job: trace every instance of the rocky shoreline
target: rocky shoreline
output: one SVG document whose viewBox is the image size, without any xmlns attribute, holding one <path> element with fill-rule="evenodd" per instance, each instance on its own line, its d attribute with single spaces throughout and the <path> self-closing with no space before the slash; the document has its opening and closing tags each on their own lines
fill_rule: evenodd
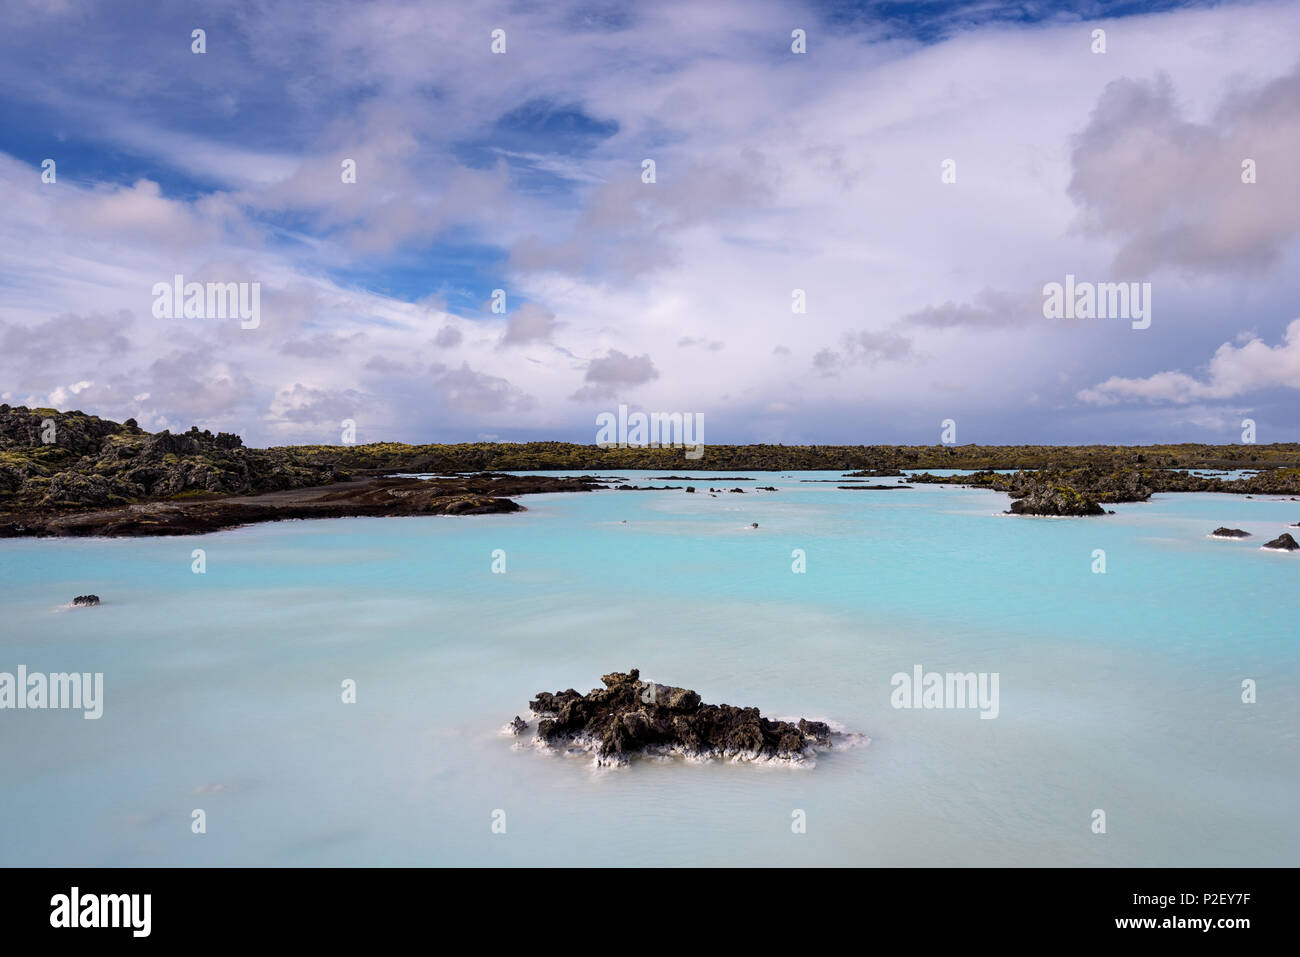
<svg viewBox="0 0 1300 957">
<path fill-rule="evenodd" d="M 836 733 L 824 722 L 801 719 L 797 723 L 763 718 L 757 708 L 704 704 L 696 691 L 641 680 L 638 668 L 625 673 L 614 672 L 601 677 L 605 686 L 584 695 L 573 689 L 555 693 L 541 692 L 528 705 L 536 726 L 533 742 L 547 748 L 594 755 L 596 766 L 624 766 L 637 756 L 679 756 L 694 760 L 773 761 L 801 763 L 834 746 L 865 741 L 862 735 Z M 522 737 L 531 725 L 517 714 L 506 729 Z"/>
<path fill-rule="evenodd" d="M 589 491 L 603 486 L 591 479 L 485 475 L 427 480 L 389 477 L 359 478 L 331 485 L 235 497 L 137 503 L 104 509 L 33 509 L 0 514 L 0 538 L 27 537 L 140 537 L 202 534 L 256 523 L 294 519 L 436 515 L 477 515 L 523 511 L 524 507 L 508 497 L 539 493 Z"/>
<path fill-rule="evenodd" d="M 510 496 L 603 488 L 696 492 L 696 486 L 641 486 L 591 473 L 562 479 L 517 473 L 536 469 L 610 474 L 619 468 L 657 468 L 677 460 L 672 449 L 612 449 L 556 443 L 413 446 L 393 443 L 248 449 L 238 435 L 191 428 L 187 433 L 146 432 L 132 419 L 119 424 L 86 413 L 0 405 L 0 536 L 137 536 L 198 534 L 258 522 L 298 518 L 505 513 L 524 509 Z M 715 475 L 680 475 L 666 469 L 661 479 L 699 482 L 740 480 L 733 467 L 773 470 L 857 468 L 838 479 L 844 491 L 894 491 L 925 483 L 954 484 L 1005 492 L 1012 497 L 1011 515 L 1103 516 L 1109 503 L 1146 501 L 1155 492 L 1200 491 L 1300 496 L 1300 444 L 1266 446 L 1038 447 L 860 447 L 709 446 L 707 467 L 697 463 L 693 470 Z M 1234 480 L 1177 470 L 1216 467 L 1257 469 L 1255 474 Z M 919 468 L 976 466 L 981 470 L 954 476 L 935 476 Z M 710 487 L 708 495 L 745 494 L 746 488 Z M 906 476 L 906 482 L 868 484 L 865 479 Z M 408 476 L 432 473 L 428 481 Z"/>
</svg>

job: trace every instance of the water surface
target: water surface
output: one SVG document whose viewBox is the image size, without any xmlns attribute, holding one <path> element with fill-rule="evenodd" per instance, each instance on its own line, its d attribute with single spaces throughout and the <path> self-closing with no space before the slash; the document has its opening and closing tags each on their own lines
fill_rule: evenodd
<svg viewBox="0 0 1300 957">
<path fill-rule="evenodd" d="M 801 479 L 837 479 L 842 473 L 721 472 L 747 492 L 709 497 L 707 473 L 683 468 L 618 474 L 639 485 L 666 474 L 701 476 L 696 493 L 612 491 L 522 497 L 528 512 L 497 516 L 293 521 L 185 538 L 0 541 L 0 670 L 104 672 L 105 712 L 98 722 L 60 711 L 0 711 L 0 865 L 152 865 L 502 864 L 1293 865 L 1300 863 L 1300 828 L 1292 814 L 1300 780 L 1296 595 L 1300 557 L 1257 548 L 1300 519 L 1300 501 L 1205 494 L 1164 494 L 1096 520 L 1005 517 L 1006 495 L 950 486 L 856 493 Z M 707 701 L 759 706 L 765 715 L 828 718 L 871 736 L 870 747 L 819 756 L 815 768 L 661 762 L 596 774 L 586 760 L 519 750 L 499 730 L 537 691 L 595 687 L 602 673 L 636 667 L 653 680 L 694 687 Z M 982 721 L 974 710 L 894 710 L 889 679 L 918 665 L 931 670 L 999 673 L 1000 716 Z M 1206 538 L 1219 524 L 1254 532 L 1244 543 Z M 99 608 L 60 610 L 73 596 L 93 591 L 105 601 Z M 1257 681 L 1258 703 L 1242 704 L 1242 680 Z M 357 682 L 357 704 L 341 703 L 342 680 Z M 205 550 L 207 574 L 191 573 L 193 548 Z M 193 809 L 206 811 L 207 834 L 191 833 Z M 1093 809 L 1106 811 L 1107 833 L 1091 832 Z M 791 833 L 793 811 L 806 813 L 807 833 Z M 807 573 L 792 573 L 793 550 L 805 552 Z M 506 574 L 491 573 L 495 549 L 505 551 Z M 506 834 L 491 831 L 495 810 L 505 811 Z"/>
</svg>

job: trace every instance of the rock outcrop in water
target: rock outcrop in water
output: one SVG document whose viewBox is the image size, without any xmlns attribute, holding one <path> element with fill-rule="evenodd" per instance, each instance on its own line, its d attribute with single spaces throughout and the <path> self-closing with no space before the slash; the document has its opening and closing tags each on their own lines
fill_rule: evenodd
<svg viewBox="0 0 1300 957">
<path fill-rule="evenodd" d="M 1012 502 L 1008 511 L 1013 514 L 1024 515 L 1055 516 L 1087 516 L 1102 515 L 1106 512 L 1095 500 L 1071 487 L 1044 483 L 1033 487 Z"/>
<path fill-rule="evenodd" d="M 76 596 L 71 604 L 75 607 L 86 607 L 100 604 L 100 599 L 96 594 Z"/>
<path fill-rule="evenodd" d="M 983 471 L 969 475 L 944 477 L 924 473 L 911 475 L 910 481 L 918 483 L 959 484 L 1007 492 L 1013 500 L 1007 513 L 1021 515 L 1062 516 L 1093 516 L 1106 514 L 1100 503 L 1145 501 L 1152 493 L 1137 472 L 1103 474 L 1094 469 L 1078 469 L 1066 471 L 1017 471 L 1011 474 Z"/>
<path fill-rule="evenodd" d="M 1242 539 L 1251 537 L 1250 533 L 1240 529 L 1235 529 L 1224 527 L 1218 527 L 1209 536 L 1214 538 L 1237 539 Z"/>
<path fill-rule="evenodd" d="M 87 536 L 130 537 L 199 534 L 255 523 L 293 519 L 446 515 L 455 516 L 516 512 L 525 508 L 506 496 L 548 492 L 590 491 L 601 486 L 590 479 L 487 474 L 483 476 L 459 476 L 424 480 L 398 477 L 362 478 L 317 488 L 287 490 L 256 495 L 194 500 L 173 500 L 132 504 L 104 509 L 34 509 L 19 513 L 0 513 L 0 538 L 27 536 L 83 537 Z"/>
<path fill-rule="evenodd" d="M 1260 546 L 1264 549 L 1286 551 L 1293 551 L 1300 549 L 1300 545 L 1296 541 L 1290 533 L 1284 533 L 1277 538 Z"/>
<path fill-rule="evenodd" d="M 799 761 L 832 746 L 833 731 L 823 722 L 802 719 L 795 723 L 766 719 L 754 708 L 705 704 L 694 690 L 642 681 L 636 668 L 627 673 L 612 673 L 601 677 L 605 686 L 584 695 L 572 689 L 553 694 L 542 691 L 529 705 L 537 721 L 537 738 L 547 745 L 576 747 L 595 754 L 597 765 L 622 765 L 638 754 L 679 754 L 687 757 L 744 760 L 777 759 Z M 518 735 L 521 721 L 517 716 L 511 728 Z"/>
</svg>

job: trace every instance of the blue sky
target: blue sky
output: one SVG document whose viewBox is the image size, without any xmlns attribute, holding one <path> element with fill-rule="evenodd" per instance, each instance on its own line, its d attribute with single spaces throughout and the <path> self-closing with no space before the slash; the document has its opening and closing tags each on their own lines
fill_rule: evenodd
<svg viewBox="0 0 1300 957">
<path fill-rule="evenodd" d="M 76 408 L 153 427 L 237 430 L 251 443 L 335 442 L 348 418 L 362 441 L 595 440 L 595 415 L 624 403 L 648 411 L 703 412 L 710 442 L 935 443 L 944 418 L 958 421 L 958 442 L 1238 442 L 1244 417 L 1256 420 L 1259 442 L 1300 440 L 1299 270 L 1300 6 L 1295 3 L 698 2 L 429 5 L 415 2 L 173 5 L 22 0 L 8 5 L 0 68 L 0 402 Z M 151 289 L 178 273 L 197 282 L 258 282 L 262 298 L 257 329 L 218 319 L 155 319 Z M 1151 283 L 1152 325 L 1136 330 L 1124 319 L 1045 319 L 1042 288 L 1070 274 L 1084 281 Z M 191 51 L 193 29 L 205 30 L 206 53 Z M 490 51 L 495 29 L 506 31 L 505 54 Z M 792 52 L 793 30 L 805 31 L 807 53 Z M 56 181 L 42 182 L 43 160 L 56 161 Z M 804 290 L 807 311 L 791 311 L 794 290 Z M 356 163 L 356 183 L 340 178 L 346 160 Z M 1249 158 L 1258 179 L 1241 182 Z"/>
</svg>

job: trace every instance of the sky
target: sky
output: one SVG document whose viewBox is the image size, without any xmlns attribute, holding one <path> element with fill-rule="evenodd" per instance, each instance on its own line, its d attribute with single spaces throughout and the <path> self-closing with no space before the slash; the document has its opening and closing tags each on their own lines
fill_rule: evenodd
<svg viewBox="0 0 1300 957">
<path fill-rule="evenodd" d="M 703 415 L 705 443 L 936 444 L 950 419 L 958 444 L 1239 443 L 1248 418 L 1260 443 L 1300 440 L 1300 2 L 789 2 L 713 0 L 650 2 L 313 3 L 5 0 L 0 38 L 0 402 L 136 419 L 145 429 L 236 431 L 251 445 L 340 442 L 346 420 L 359 442 L 596 441 L 596 416 L 619 408 Z M 1045 315 L 1045 288 L 1075 283 L 1132 283 L 1149 292 L 1150 322 Z M 159 314 L 157 284 L 256 283 L 259 320 Z"/>
</svg>

